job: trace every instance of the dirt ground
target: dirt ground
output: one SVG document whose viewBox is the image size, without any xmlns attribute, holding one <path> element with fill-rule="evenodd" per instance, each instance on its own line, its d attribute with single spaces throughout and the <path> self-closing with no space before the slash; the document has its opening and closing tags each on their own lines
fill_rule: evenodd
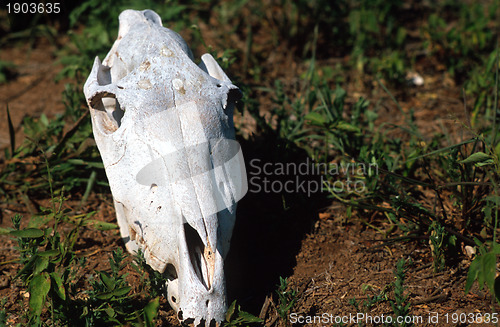
<svg viewBox="0 0 500 327">
<path fill-rule="evenodd" d="M 10 146 L 8 123 L 6 112 L 6 104 L 8 103 L 11 117 L 16 133 L 16 144 L 19 145 L 23 138 L 21 125 L 23 117 L 27 116 L 38 117 L 43 113 L 50 117 L 57 113 L 63 113 L 65 109 L 61 99 L 61 95 L 64 89 L 64 85 L 66 81 L 63 80 L 58 83 L 54 83 L 54 79 L 61 68 L 56 62 L 52 54 L 54 49 L 44 39 L 40 39 L 41 44 L 34 48 L 30 49 L 29 45 L 7 49 L 2 49 L 0 56 L 1 60 L 7 61 L 11 62 L 17 66 L 15 80 L 9 83 L 3 84 L 0 90 L 1 115 L 0 124 L 0 149 L 3 154 L 3 149 Z"/>
<path fill-rule="evenodd" d="M 486 290 L 480 290 L 476 284 L 466 296 L 464 289 L 470 259 L 462 253 L 456 268 L 433 274 L 431 250 L 425 240 L 411 238 L 405 241 L 389 242 L 376 230 L 367 226 L 355 213 L 347 221 L 344 206 L 325 199 L 315 199 L 310 206 L 299 206 L 289 203 L 291 209 L 284 215 L 280 211 L 283 205 L 282 197 L 262 194 L 249 194 L 240 202 L 231 251 L 227 260 L 227 283 L 230 302 L 236 298 L 243 309 L 263 318 L 268 326 L 285 326 L 284 322 L 278 319 L 276 289 L 280 277 L 289 277 L 289 288 L 298 290 L 297 301 L 291 311 L 290 322 L 298 326 L 334 326 L 341 318 L 363 313 L 376 319 L 393 312 L 390 303 L 394 298 L 393 290 L 388 286 L 395 281 L 394 272 L 397 262 L 402 258 L 411 260 L 406 269 L 405 292 L 411 304 L 410 312 L 418 326 L 468 326 L 470 323 L 454 323 L 453 319 L 463 314 L 482 314 L 498 312 L 499 308 Z M 22 138 L 21 122 L 24 116 L 38 116 L 43 112 L 50 117 L 65 110 L 60 98 L 65 82 L 54 83 L 54 77 L 61 67 L 54 63 L 50 43 L 40 42 L 31 50 L 21 46 L 1 50 L 0 59 L 12 61 L 19 67 L 17 76 L 7 84 L 0 85 L 0 151 L 9 146 L 9 141 L 5 105 L 8 101 L 18 145 Z M 460 122 L 464 116 L 464 108 L 459 91 L 445 72 L 431 62 L 416 63 L 427 83 L 423 87 L 411 89 L 404 94 L 396 94 L 404 110 L 417 107 L 415 116 L 422 133 L 428 135 L 445 130 L 458 140 L 465 136 Z M 27 297 L 19 282 L 12 279 L 20 267 L 12 262 L 17 256 L 14 240 L 6 236 L 0 237 L 0 299 L 7 299 L 5 306 L 9 315 L 9 324 L 14 325 L 19 317 L 27 308 Z M 123 246 L 117 230 L 101 232 L 86 229 L 79 241 L 76 254 L 88 257 L 88 270 L 108 268 L 108 258 L 113 249 Z M 97 210 L 96 219 L 114 222 L 114 211 L 110 194 L 98 194 L 91 197 L 81 212 Z M 10 218 L 17 212 L 29 218 L 30 211 L 22 203 L 8 203 L 0 198 L 0 227 L 11 227 Z M 381 119 L 397 123 L 401 118 L 390 99 L 378 94 L 368 96 L 379 100 L 386 113 Z M 166 326 L 177 326 L 178 322 L 166 301 L 161 300 L 160 323 Z M 362 303 L 386 290 L 387 299 L 366 310 Z M 249 159 L 260 145 L 258 139 L 242 140 L 244 150 L 248 147 Z M 78 200 L 77 193 L 65 205 L 71 208 Z M 355 95 L 356 87 L 349 84 L 348 92 Z M 343 325 L 357 325 L 351 320 L 346 320 Z M 377 227 L 383 230 L 386 226 L 378 221 Z M 130 271 L 131 281 L 139 277 Z M 358 300 L 359 308 L 352 304 L 353 299 Z M 393 233 L 392 238 L 400 236 Z M 484 323 L 480 326 L 493 325 Z"/>
</svg>

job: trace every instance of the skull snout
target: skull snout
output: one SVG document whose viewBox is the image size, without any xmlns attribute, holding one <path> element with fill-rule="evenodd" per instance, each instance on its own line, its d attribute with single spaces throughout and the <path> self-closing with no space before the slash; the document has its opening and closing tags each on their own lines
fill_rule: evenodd
<svg viewBox="0 0 500 327">
<path fill-rule="evenodd" d="M 167 285 L 168 300 L 170 305 L 176 310 L 179 320 L 185 323 L 194 323 L 195 326 L 209 325 L 213 322 L 223 320 L 227 308 L 225 294 L 225 287 L 223 271 L 223 259 L 219 252 L 206 241 L 206 245 L 202 240 L 199 233 L 191 226 L 184 222 L 182 230 L 179 236 L 179 254 L 177 268 L 169 271 L 169 267 L 173 268 L 173 265 L 167 265 L 166 273 L 169 278 Z M 181 272 L 179 275 L 177 271 Z"/>
</svg>

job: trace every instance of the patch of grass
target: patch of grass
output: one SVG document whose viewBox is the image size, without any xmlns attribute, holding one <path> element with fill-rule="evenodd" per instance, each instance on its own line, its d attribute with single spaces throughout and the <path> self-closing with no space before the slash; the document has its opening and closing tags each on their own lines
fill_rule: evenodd
<svg viewBox="0 0 500 327">
<path fill-rule="evenodd" d="M 140 289 L 149 292 L 151 296 L 155 298 L 166 294 L 166 284 L 168 281 L 166 275 L 154 270 L 149 266 L 146 263 L 143 252 L 139 251 L 135 257 L 134 255 L 134 262 L 131 263 L 132 268 L 135 270 L 140 277 L 140 281 L 139 285 Z M 143 273 L 147 271 L 147 275 Z"/>
<path fill-rule="evenodd" d="M 374 307 L 383 302 L 389 302 L 392 309 L 393 319 L 394 325 L 401 326 L 410 326 L 410 324 L 404 322 L 404 318 L 409 315 L 411 303 L 409 301 L 409 296 L 405 294 L 405 285 L 404 287 L 405 279 L 405 265 L 409 263 L 406 259 L 400 259 L 397 263 L 394 272 L 395 281 L 384 287 L 380 292 L 373 295 L 372 296 L 368 295 L 366 300 L 359 301 L 354 298 L 349 300 L 349 304 L 355 308 L 356 312 L 363 313 L 369 313 Z M 396 324 L 396 317 L 401 317 L 404 323 Z M 373 289 L 370 285 L 364 285 L 364 291 L 371 290 Z M 358 326 L 363 326 L 363 322 L 358 322 Z M 394 300 L 390 299 L 391 295 L 391 289 Z"/>
<path fill-rule="evenodd" d="M 115 250 L 110 259 L 110 272 L 99 271 L 88 280 L 89 289 L 81 292 L 82 275 L 81 271 L 85 269 L 85 257 L 78 258 L 73 250 L 82 228 L 94 228 L 100 230 L 116 229 L 117 225 L 91 219 L 94 213 L 70 215 L 72 209 L 64 209 L 64 200 L 63 191 L 53 192 L 52 172 L 46 160 L 48 175 L 47 179 L 52 198 L 50 207 L 44 208 L 38 216 L 31 218 L 26 228 L 21 229 L 21 216 L 17 215 L 12 218 L 13 229 L 1 231 L 16 238 L 19 252 L 19 262 L 22 266 L 15 278 L 21 279 L 29 294 L 29 311 L 26 321 L 33 326 L 42 326 L 47 319 L 66 325 L 83 325 L 88 326 L 116 324 L 152 325 L 158 311 L 158 298 L 153 298 L 148 288 L 140 295 L 150 302 L 141 308 L 139 304 L 139 295 L 130 293 L 132 289 L 126 279 L 128 275 L 123 273 L 125 255 L 121 249 Z M 141 276 L 145 274 L 143 261 L 138 260 L 139 264 L 134 266 Z"/>
<path fill-rule="evenodd" d="M 7 324 L 7 313 L 5 308 L 6 302 L 7 304 L 7 299 L 5 298 L 0 301 L 0 307 L 3 309 L 0 309 L 0 326 L 6 326 Z"/>
<path fill-rule="evenodd" d="M 448 6 L 455 6 L 447 9 L 453 9 L 448 11 L 456 19 L 455 23 L 450 25 L 446 18 L 453 18 L 440 15 L 436 12 L 432 13 L 428 16 L 428 22 L 424 30 L 424 36 L 428 49 L 446 63 L 449 72 L 453 75 L 462 78 L 462 81 L 467 79 L 467 71 L 481 61 L 485 52 L 492 51 L 495 46 L 495 39 L 493 31 L 488 24 L 495 20 L 496 11 L 498 7 L 497 2 L 485 3 L 477 3 L 469 4 L 458 2 Z"/>
<path fill-rule="evenodd" d="M 486 285 L 497 302 L 500 303 L 500 280 L 496 275 L 497 259 L 500 252 L 500 246 L 497 235 L 500 207 L 500 199 L 498 186 L 497 184 L 492 187 L 492 192 L 479 200 L 480 207 L 483 215 L 482 228 L 480 236 L 474 240 L 478 253 L 472 262 L 469 268 L 465 291 L 467 294 L 476 280 L 481 289 Z M 476 166 L 490 168 L 486 171 L 487 177 L 495 181 L 499 180 L 498 172 L 499 162 L 498 154 L 490 147 L 488 147 L 490 154 L 479 152 L 474 153 L 464 160 L 467 164 L 472 164 Z M 488 233 L 489 230 L 493 230 L 492 234 Z"/>
<path fill-rule="evenodd" d="M 124 260 L 126 256 L 121 249 L 113 251 L 110 261 L 110 271 L 98 271 L 88 279 L 89 289 L 81 291 L 82 279 L 82 272 L 85 268 L 85 257 L 78 258 L 73 249 L 80 230 L 84 226 L 92 226 L 99 229 L 117 228 L 117 225 L 90 220 L 89 216 L 69 217 L 66 212 L 58 210 L 54 217 L 44 216 L 51 227 L 30 228 L 20 229 L 20 216 L 15 216 L 13 220 L 14 229 L 8 233 L 17 238 L 20 254 L 21 269 L 16 276 L 22 280 L 30 296 L 29 304 L 30 310 L 26 321 L 33 326 L 41 326 L 49 317 L 51 321 L 67 325 L 79 325 L 92 326 L 104 324 L 131 324 L 135 326 L 152 325 L 158 309 L 158 297 L 150 296 L 148 288 L 141 295 L 131 293 L 132 288 L 126 280 L 127 275 L 122 272 L 125 266 Z M 62 225 L 69 223 L 76 226 L 66 234 L 62 232 Z M 146 306 L 143 299 L 139 301 L 139 296 L 146 298 Z M 142 270 L 141 275 L 146 273 Z"/>
<path fill-rule="evenodd" d="M 368 290 L 375 294 L 367 295 L 367 299 L 360 302 L 354 298 L 349 300 L 349 304 L 355 307 L 358 312 L 368 312 L 375 306 L 379 303 L 383 302 L 388 300 L 390 285 L 385 286 L 380 292 L 376 293 L 372 285 L 368 285 L 364 284 L 363 287 L 363 292 L 366 294 Z"/>
<path fill-rule="evenodd" d="M 413 224 L 423 231 L 434 225 L 433 230 L 442 228 L 435 224 L 441 224 L 450 233 L 450 223 L 456 223 L 456 218 L 449 217 L 454 213 L 444 210 L 440 213 L 422 205 L 419 189 L 428 189 L 435 193 L 437 201 L 441 204 L 445 200 L 438 190 L 450 189 L 450 196 L 461 202 L 464 209 L 460 218 L 462 225 L 470 227 L 477 223 L 474 217 L 481 213 L 481 201 L 492 189 L 491 181 L 496 173 L 494 152 L 486 153 L 479 150 L 485 147 L 493 149 L 478 137 L 474 137 L 459 143 L 444 147 L 440 146 L 442 140 L 436 139 L 430 142 L 420 134 L 415 125 L 411 114 L 407 116 L 407 126 L 384 126 L 384 132 L 373 127 L 377 114 L 369 109 L 369 103 L 361 99 L 347 111 L 344 101 L 346 94 L 342 89 L 331 90 L 327 87 L 320 86 L 313 89 L 322 96 L 307 94 L 312 101 L 307 106 L 314 109 L 305 116 L 309 129 L 308 139 L 320 140 L 308 151 L 315 154 L 318 161 L 329 162 L 340 155 L 343 160 L 357 162 L 366 166 L 372 164 L 377 168 L 372 171 L 363 170 L 361 176 L 346 176 L 347 180 L 354 180 L 358 178 L 364 182 L 364 193 L 352 192 L 329 188 L 335 198 L 345 203 L 350 204 L 362 209 L 376 209 L 384 212 L 389 219 L 396 223 L 395 217 L 402 217 L 407 221 L 406 225 Z M 399 130 L 405 134 L 406 147 L 402 139 L 387 137 L 385 133 L 390 129 L 394 131 Z M 390 206 L 380 207 L 381 202 L 389 203 Z"/>
<path fill-rule="evenodd" d="M 290 289 L 287 278 L 279 278 L 280 283 L 276 292 L 278 296 L 278 300 L 277 311 L 280 317 L 285 321 L 287 320 L 290 311 L 296 303 L 298 294 L 297 290 L 293 289 Z"/>
<path fill-rule="evenodd" d="M 391 306 L 396 317 L 401 317 L 404 319 L 409 313 L 411 304 L 408 300 L 409 296 L 404 294 L 405 289 L 404 285 L 405 277 L 404 267 L 405 269 L 406 260 L 402 259 L 397 262 L 396 268 L 394 272 L 396 279 L 394 283 L 394 294 L 395 300 L 390 302 Z M 402 326 L 410 326 L 405 321 L 399 325 Z"/>
<path fill-rule="evenodd" d="M 94 276 L 89 280 L 91 289 L 85 293 L 88 298 L 85 302 L 81 303 L 82 308 L 79 311 L 79 321 L 85 321 L 85 325 L 90 326 L 101 324 L 113 324 L 122 325 L 126 324 L 141 325 L 143 316 L 149 319 L 148 324 L 152 324 L 158 308 L 158 297 L 153 298 L 143 309 L 137 309 L 138 304 L 134 296 L 131 292 L 132 288 L 126 280 L 127 275 L 122 272 L 125 265 L 123 262 L 125 256 L 121 249 L 113 251 L 110 261 L 111 272 L 102 271 L 98 271 L 97 276 Z M 148 304 L 154 308 L 147 308 Z"/>
<path fill-rule="evenodd" d="M 35 196 L 39 198 L 49 196 L 49 183 L 46 178 L 48 171 L 43 161 L 47 160 L 52 169 L 54 188 L 59 190 L 63 185 L 68 192 L 88 184 L 90 175 L 95 171 L 103 175 L 103 166 L 97 149 L 89 144 L 88 139 L 91 135 L 90 122 L 78 121 L 69 131 L 65 131 L 67 121 L 64 115 L 59 115 L 50 121 L 43 113 L 39 118 L 26 117 L 23 122 L 26 138 L 23 144 L 17 148 L 0 173 L 0 180 L 2 184 L 0 188 L 0 193 L 8 197 L 21 193 L 28 197 Z M 107 186 L 106 182 L 99 181 L 97 184 Z M 84 171 L 79 167 L 87 167 Z M 87 124 L 87 128 L 80 128 Z"/>
</svg>

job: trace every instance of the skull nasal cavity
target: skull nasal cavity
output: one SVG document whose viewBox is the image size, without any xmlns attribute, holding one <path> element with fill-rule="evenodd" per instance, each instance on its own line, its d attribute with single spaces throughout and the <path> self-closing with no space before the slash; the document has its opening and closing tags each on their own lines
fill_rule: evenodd
<svg viewBox="0 0 500 327">
<path fill-rule="evenodd" d="M 205 251 L 205 246 L 202 241 L 197 231 L 187 223 L 185 223 L 184 226 L 185 237 L 187 245 L 190 261 L 194 271 L 199 280 L 208 291 L 211 286 L 211 273 L 206 259 L 204 255 Z"/>
</svg>

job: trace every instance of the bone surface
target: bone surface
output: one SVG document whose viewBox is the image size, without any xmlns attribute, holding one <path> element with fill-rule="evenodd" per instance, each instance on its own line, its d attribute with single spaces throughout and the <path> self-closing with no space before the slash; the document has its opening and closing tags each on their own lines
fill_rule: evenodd
<svg viewBox="0 0 500 327">
<path fill-rule="evenodd" d="M 167 275 L 168 302 L 176 311 L 180 321 L 209 325 L 211 321 L 222 322 L 227 308 L 224 270 L 224 260 L 229 250 L 231 236 L 235 220 L 236 203 L 247 191 L 246 177 L 241 149 L 235 139 L 233 116 L 234 103 L 240 98 L 240 93 L 211 55 L 205 53 L 199 66 L 194 63 L 191 51 L 180 35 L 162 25 L 161 18 L 151 10 L 138 11 L 126 10 L 119 15 L 120 26 L 117 39 L 102 63 L 97 57 L 84 87 L 84 91 L 90 110 L 95 141 L 100 151 L 113 197 L 121 235 L 129 252 L 142 251 L 148 264 L 154 269 Z"/>
</svg>

